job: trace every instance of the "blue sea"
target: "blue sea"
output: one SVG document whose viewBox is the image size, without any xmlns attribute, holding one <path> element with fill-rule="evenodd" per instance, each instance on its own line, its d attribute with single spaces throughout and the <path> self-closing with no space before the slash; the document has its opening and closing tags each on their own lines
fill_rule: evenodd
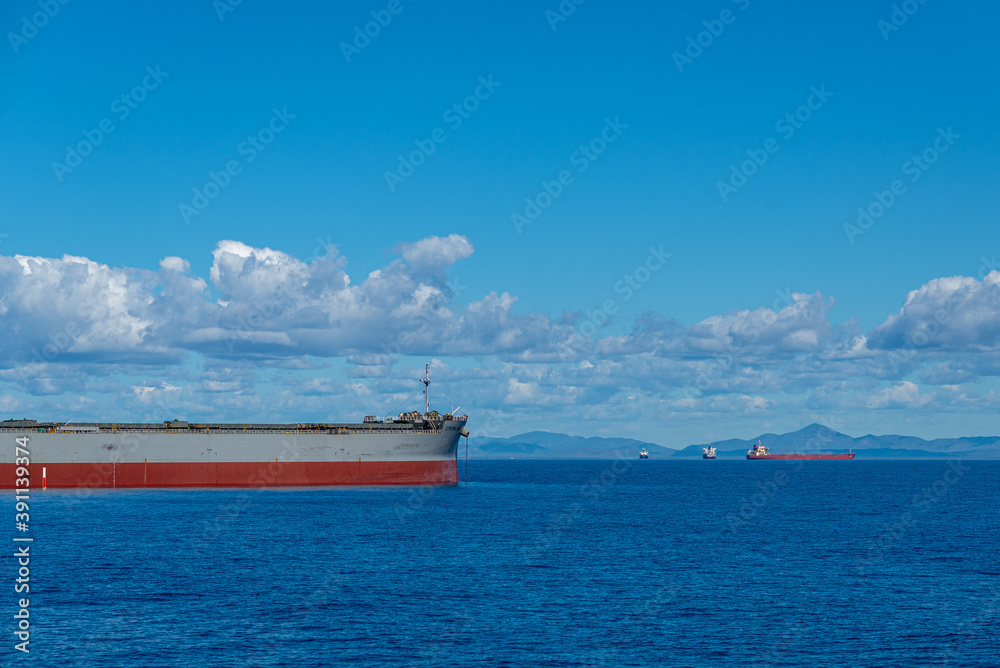
<svg viewBox="0 0 1000 668">
<path fill-rule="evenodd" d="M 437 488 L 342 488 L 262 490 L 203 490 L 33 491 L 31 509 L 30 655 L 14 651 L 16 565 L 6 568 L 2 666 L 920 666 L 1000 666 L 1000 461 L 868 461 L 838 462 L 636 461 L 470 461 L 468 484 Z"/>
</svg>

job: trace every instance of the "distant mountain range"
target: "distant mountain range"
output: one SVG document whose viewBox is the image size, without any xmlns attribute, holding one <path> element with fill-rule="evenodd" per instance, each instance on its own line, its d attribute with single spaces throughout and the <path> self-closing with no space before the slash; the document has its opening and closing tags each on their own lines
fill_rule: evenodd
<svg viewBox="0 0 1000 668">
<path fill-rule="evenodd" d="M 800 430 L 784 434 L 767 433 L 748 440 L 732 439 L 712 443 L 719 459 L 743 458 L 753 444 L 759 441 L 775 454 L 806 452 L 814 453 L 857 452 L 860 458 L 937 458 L 958 457 L 980 459 L 1000 459 L 1000 437 L 972 437 L 926 440 L 916 437 L 893 435 L 851 437 L 818 424 L 812 424 Z M 680 459 L 701 458 L 703 449 L 708 443 L 691 445 L 679 450 L 633 439 L 619 438 L 581 437 L 541 431 L 535 431 L 507 438 L 470 438 L 470 456 L 481 458 L 614 458 L 620 455 L 635 459 L 642 448 L 648 449 L 651 459 Z"/>
</svg>

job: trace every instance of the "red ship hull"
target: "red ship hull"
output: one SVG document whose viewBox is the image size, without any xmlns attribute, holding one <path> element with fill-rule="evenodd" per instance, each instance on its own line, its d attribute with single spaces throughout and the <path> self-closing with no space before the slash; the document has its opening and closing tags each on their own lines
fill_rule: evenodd
<svg viewBox="0 0 1000 668">
<path fill-rule="evenodd" d="M 39 463 L 30 465 L 31 486 L 36 490 L 41 487 L 56 488 L 254 487 L 295 486 L 366 485 L 438 485 L 457 484 L 459 480 L 456 461 L 341 462 L 278 462 L 168 463 L 164 462 L 96 463 Z M 0 488 L 14 488 L 16 468 L 14 464 L 0 464 Z"/>
<path fill-rule="evenodd" d="M 774 455 L 770 454 L 762 455 L 746 454 L 747 460 L 851 460 L 855 458 L 856 453 L 842 453 L 840 454 L 782 454 Z"/>
</svg>

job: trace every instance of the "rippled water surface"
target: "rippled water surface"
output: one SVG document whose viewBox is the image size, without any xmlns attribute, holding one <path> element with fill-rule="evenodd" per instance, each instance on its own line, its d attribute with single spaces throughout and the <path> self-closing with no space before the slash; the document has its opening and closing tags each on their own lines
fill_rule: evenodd
<svg viewBox="0 0 1000 668">
<path fill-rule="evenodd" d="M 3 666 L 246 666 L 381 665 L 666 666 L 739 665 L 996 666 L 1000 661 L 1000 462 L 886 461 L 817 462 L 637 461 L 472 461 L 469 485 L 434 489 L 378 488 L 292 490 L 175 490 L 35 493 L 32 508 L 31 657 L 13 651 L 12 620 L 4 624 Z M 16 611 L 14 560 L 8 560 L 5 610 Z"/>
</svg>

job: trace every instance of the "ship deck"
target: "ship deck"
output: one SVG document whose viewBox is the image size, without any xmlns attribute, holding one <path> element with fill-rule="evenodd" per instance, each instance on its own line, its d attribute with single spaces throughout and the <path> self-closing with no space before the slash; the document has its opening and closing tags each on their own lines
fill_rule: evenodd
<svg viewBox="0 0 1000 668">
<path fill-rule="evenodd" d="M 32 420 L 11 420 L 0 422 L 0 433 L 23 433 L 27 432 L 76 434 L 87 433 L 142 433 L 197 434 L 244 434 L 249 433 L 272 434 L 282 433 L 311 434 L 366 434 L 371 433 L 394 434 L 434 434 L 441 433 L 444 421 L 466 422 L 467 416 L 446 417 L 438 420 L 415 422 L 406 421 L 350 423 L 293 423 L 283 424 L 253 423 L 191 423 L 183 421 L 171 421 L 160 423 L 77 422 L 68 423 L 54 422 L 39 422 Z"/>
</svg>

